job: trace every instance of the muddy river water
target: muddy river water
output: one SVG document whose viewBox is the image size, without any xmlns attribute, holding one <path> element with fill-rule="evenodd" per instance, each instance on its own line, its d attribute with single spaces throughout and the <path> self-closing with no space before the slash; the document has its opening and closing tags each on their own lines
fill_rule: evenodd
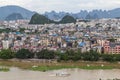
<svg viewBox="0 0 120 80">
<path fill-rule="evenodd" d="M 33 71 L 23 70 L 16 68 L 11 68 L 9 72 L 0 72 L 0 80 L 99 80 L 101 78 L 102 80 L 113 79 L 117 78 L 120 79 L 120 71 L 119 69 L 107 70 L 90 70 L 74 69 L 66 69 L 58 70 L 43 72 L 37 71 Z M 71 75 L 65 76 L 57 76 L 55 75 L 59 73 L 60 74 L 62 73 L 69 74 Z"/>
</svg>

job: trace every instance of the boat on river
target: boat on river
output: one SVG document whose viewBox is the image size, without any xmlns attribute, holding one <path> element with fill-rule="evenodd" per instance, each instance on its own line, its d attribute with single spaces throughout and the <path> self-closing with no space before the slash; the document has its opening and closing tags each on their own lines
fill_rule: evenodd
<svg viewBox="0 0 120 80">
<path fill-rule="evenodd" d="M 66 77 L 70 76 L 70 74 L 66 72 L 57 72 L 55 73 L 49 76 L 51 76 L 62 77 Z"/>
</svg>

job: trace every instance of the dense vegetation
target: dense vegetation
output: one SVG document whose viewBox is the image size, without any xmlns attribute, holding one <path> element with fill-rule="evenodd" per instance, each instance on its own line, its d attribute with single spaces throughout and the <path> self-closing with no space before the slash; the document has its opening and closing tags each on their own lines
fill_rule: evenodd
<svg viewBox="0 0 120 80">
<path fill-rule="evenodd" d="M 4 49 L 0 51 L 0 58 L 3 59 L 10 59 L 14 57 L 15 55 L 16 54 L 9 49 Z"/>
<path fill-rule="evenodd" d="M 53 23 L 55 22 L 42 15 L 40 15 L 37 13 L 33 15 L 31 19 L 29 24 L 48 24 Z"/>
<path fill-rule="evenodd" d="M 75 20 L 72 16 L 66 15 L 66 17 L 65 15 L 59 23 L 75 23 L 76 22 L 76 18 Z"/>
<path fill-rule="evenodd" d="M 99 61 L 99 60 L 111 62 L 120 61 L 120 54 L 99 54 L 98 52 L 91 50 L 90 52 L 86 52 L 82 53 L 79 51 L 67 50 L 67 51 L 63 53 L 56 51 L 58 52 L 47 50 L 47 49 L 39 51 L 40 52 L 34 53 L 31 52 L 27 49 L 22 49 L 16 52 L 14 52 L 9 49 L 3 49 L 5 50 L 1 50 L 0 53 L 0 58 L 3 59 L 9 59 L 13 58 L 24 59 L 30 59 L 34 58 L 41 59 L 57 59 L 59 61 L 81 61 L 79 60 L 86 61 Z"/>
<path fill-rule="evenodd" d="M 41 51 L 37 53 L 37 58 L 40 59 L 55 59 L 56 56 L 54 51 L 42 50 Z"/>
<path fill-rule="evenodd" d="M 16 58 L 23 59 L 27 59 L 35 57 L 34 56 L 34 54 L 27 49 L 22 49 L 17 52 L 16 53 Z"/>
<path fill-rule="evenodd" d="M 29 24 L 47 24 L 54 23 L 59 24 L 57 23 L 61 24 L 70 23 L 75 23 L 77 21 L 71 16 L 67 15 L 63 17 L 61 21 L 57 22 L 54 21 L 49 19 L 46 17 L 42 15 L 36 13 L 36 14 L 33 15 L 31 19 Z"/>
<path fill-rule="evenodd" d="M 14 30 L 7 28 L 5 29 L 0 29 L 0 33 L 4 33 L 2 32 L 8 33 Z"/>
<path fill-rule="evenodd" d="M 96 52 L 91 50 L 90 52 L 86 52 L 82 53 L 80 52 L 76 52 L 72 50 L 70 50 L 66 51 L 66 52 L 61 54 L 60 52 L 59 55 L 59 61 L 62 60 L 67 61 L 71 60 L 76 61 L 80 60 L 89 61 L 98 61 L 99 60 L 99 56 L 100 54 Z"/>
</svg>

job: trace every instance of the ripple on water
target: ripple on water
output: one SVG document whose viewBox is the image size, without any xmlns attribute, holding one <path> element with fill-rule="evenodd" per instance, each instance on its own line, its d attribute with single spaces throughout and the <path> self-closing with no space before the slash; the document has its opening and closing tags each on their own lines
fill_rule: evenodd
<svg viewBox="0 0 120 80">
<path fill-rule="evenodd" d="M 22 80 L 43 80 L 41 79 L 48 80 L 99 80 L 101 78 L 102 80 L 113 79 L 117 78 L 120 79 L 119 73 L 120 75 L 120 70 L 116 69 L 110 70 L 90 70 L 74 69 L 68 69 L 56 70 L 44 72 L 34 71 L 23 70 L 15 67 L 11 67 L 9 72 L 0 72 L 0 80 L 19 80 L 17 79 Z M 49 76 L 56 73 L 60 72 L 59 73 L 63 72 L 70 73 L 70 76 L 64 77 L 58 76 L 60 77 L 54 76 Z"/>
</svg>

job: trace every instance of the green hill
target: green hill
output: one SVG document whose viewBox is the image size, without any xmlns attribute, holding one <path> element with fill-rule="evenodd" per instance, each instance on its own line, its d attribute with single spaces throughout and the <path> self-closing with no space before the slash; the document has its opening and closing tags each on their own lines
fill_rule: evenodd
<svg viewBox="0 0 120 80">
<path fill-rule="evenodd" d="M 37 13 L 33 15 L 31 19 L 29 24 L 48 24 L 53 23 L 55 22 L 51 20 L 44 16 Z"/>
<path fill-rule="evenodd" d="M 54 23 L 58 24 L 58 23 L 62 24 L 69 23 L 75 23 L 76 21 L 76 19 L 75 19 L 71 16 L 68 15 L 64 16 L 62 20 L 58 22 L 56 22 L 52 20 L 51 20 L 44 16 L 37 13 L 33 15 L 31 19 L 29 24 L 47 24 Z"/>
<path fill-rule="evenodd" d="M 65 15 L 59 23 L 75 23 L 76 22 L 76 18 L 75 20 L 72 16 L 66 15 L 66 17 Z"/>
</svg>

